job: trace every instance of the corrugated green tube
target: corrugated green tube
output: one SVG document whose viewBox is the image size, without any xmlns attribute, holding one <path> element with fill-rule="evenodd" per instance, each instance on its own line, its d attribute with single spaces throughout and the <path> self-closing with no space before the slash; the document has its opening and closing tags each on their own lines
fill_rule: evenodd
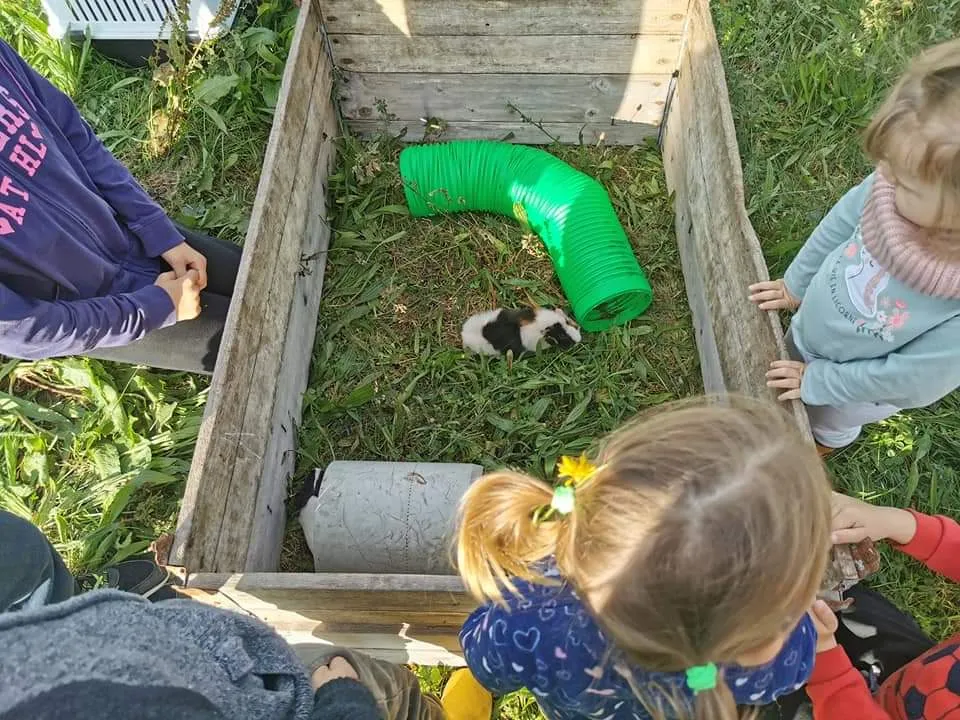
<svg viewBox="0 0 960 720">
<path fill-rule="evenodd" d="M 448 212 L 479 211 L 511 216 L 527 226 L 543 240 L 577 319 L 586 330 L 597 331 L 632 320 L 649 307 L 653 293 L 601 183 L 546 152 L 526 146 L 484 141 L 462 141 L 405 148 L 400 155 L 400 171 L 411 214 L 420 218 Z"/>
</svg>

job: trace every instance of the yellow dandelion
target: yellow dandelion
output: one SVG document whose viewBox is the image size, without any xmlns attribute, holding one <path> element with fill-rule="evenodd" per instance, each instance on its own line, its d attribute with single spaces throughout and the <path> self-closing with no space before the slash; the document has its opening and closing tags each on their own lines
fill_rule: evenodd
<svg viewBox="0 0 960 720">
<path fill-rule="evenodd" d="M 557 473 L 558 477 L 567 479 L 571 481 L 576 485 L 586 480 L 596 473 L 597 469 L 595 465 L 587 458 L 586 454 L 582 454 L 578 457 L 562 456 L 558 464 Z"/>
</svg>

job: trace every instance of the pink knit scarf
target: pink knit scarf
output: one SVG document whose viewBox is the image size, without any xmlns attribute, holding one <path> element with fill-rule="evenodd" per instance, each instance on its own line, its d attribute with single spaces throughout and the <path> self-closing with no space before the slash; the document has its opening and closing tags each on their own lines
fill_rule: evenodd
<svg viewBox="0 0 960 720">
<path fill-rule="evenodd" d="M 878 171 L 861 218 L 861 228 L 864 245 L 881 266 L 895 278 L 920 293 L 948 299 L 960 299 L 960 233 L 951 233 L 932 236 L 929 231 L 910 222 L 897 212 L 895 201 L 895 186 Z"/>
</svg>

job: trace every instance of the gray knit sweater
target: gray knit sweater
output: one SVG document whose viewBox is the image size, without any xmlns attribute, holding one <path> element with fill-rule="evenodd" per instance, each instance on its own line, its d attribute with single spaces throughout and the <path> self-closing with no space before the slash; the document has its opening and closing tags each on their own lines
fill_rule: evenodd
<svg viewBox="0 0 960 720">
<path fill-rule="evenodd" d="M 103 589 L 36 610 L 0 614 L 0 715 L 34 698 L 68 684 L 106 681 L 141 688 L 187 689 L 204 697 L 223 717 L 240 720 L 309 720 L 315 703 L 307 672 L 290 646 L 268 627 L 256 619 L 187 600 L 173 600 L 152 604 L 136 596 Z M 129 718 L 138 716 L 133 707 Z"/>
</svg>

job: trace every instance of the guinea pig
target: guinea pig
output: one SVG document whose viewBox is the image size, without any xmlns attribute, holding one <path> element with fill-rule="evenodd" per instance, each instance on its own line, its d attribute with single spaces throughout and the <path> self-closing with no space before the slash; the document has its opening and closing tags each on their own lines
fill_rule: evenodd
<svg viewBox="0 0 960 720">
<path fill-rule="evenodd" d="M 534 308 L 498 309 L 478 313 L 467 319 L 462 328 L 462 339 L 464 348 L 480 354 L 495 355 L 505 354 L 510 350 L 515 357 L 525 353 L 535 353 L 543 340 L 562 349 L 570 349 L 583 338 L 577 324 L 561 310 L 550 306 L 543 306 Z"/>
</svg>

